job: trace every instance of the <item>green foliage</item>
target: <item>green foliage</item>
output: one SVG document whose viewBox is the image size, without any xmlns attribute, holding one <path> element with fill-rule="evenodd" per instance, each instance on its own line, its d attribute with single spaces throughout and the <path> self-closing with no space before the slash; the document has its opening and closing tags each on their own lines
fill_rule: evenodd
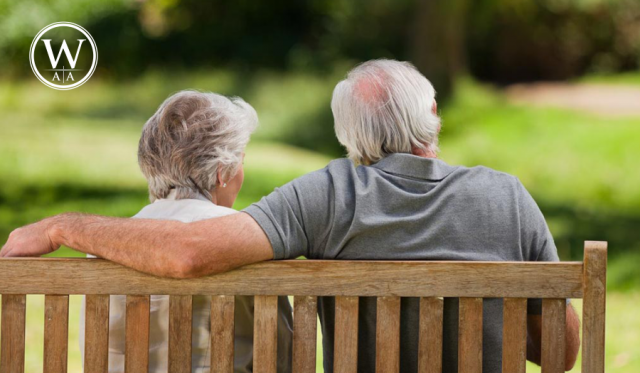
<svg viewBox="0 0 640 373">
<path fill-rule="evenodd" d="M 501 82 L 537 79 L 557 79 L 577 76 L 585 72 L 614 72 L 634 69 L 640 65 L 640 4 L 635 0 L 494 0 L 477 2 L 461 0 L 455 2 L 460 9 L 453 18 L 434 17 L 432 21 L 441 23 L 432 30 L 444 30 L 441 37 L 456 46 L 449 50 L 435 47 L 434 40 L 418 35 L 423 20 L 419 0 L 277 0 L 265 2 L 247 1 L 152 0 L 146 1 L 122 0 L 64 0 L 60 1 L 30 0 L 20 1 L 0 0 L 0 63 L 6 76 L 26 76 L 30 74 L 25 54 L 35 34 L 47 24 L 62 21 L 79 23 L 91 32 L 100 50 L 100 62 L 96 75 L 121 80 L 140 75 L 150 68 L 183 69 L 222 67 L 248 73 L 264 68 L 323 72 L 340 61 L 359 61 L 384 57 L 416 61 L 425 72 L 430 65 L 437 65 L 449 60 L 461 70 L 467 69 L 477 78 Z M 436 82 L 448 74 L 443 69 L 430 78 Z M 429 50 L 429 58 L 421 62 L 419 50 Z M 452 42 L 459 37 L 467 43 Z M 443 82 L 439 90 L 446 91 Z"/>
<path fill-rule="evenodd" d="M 640 284 L 640 279 L 638 273 L 638 263 L 640 263 L 640 250 L 636 247 L 636 251 L 630 250 L 626 253 L 615 258 L 609 261 L 608 266 L 607 286 L 612 289 L 629 292 L 637 290 Z"/>
<path fill-rule="evenodd" d="M 600 74 L 588 75 L 584 77 L 579 78 L 578 82 L 599 84 L 622 85 L 631 85 L 640 86 L 640 73 L 636 71 L 637 72 L 631 72 L 615 74 Z"/>
<path fill-rule="evenodd" d="M 246 71 L 260 68 L 281 69 L 286 68 L 324 70 L 335 62 L 347 58 L 367 59 L 383 56 L 405 58 L 403 37 L 408 31 L 409 24 L 404 20 L 409 16 L 412 1 L 378 0 L 372 3 L 367 1 L 327 0 L 294 1 L 280 0 L 266 2 L 244 1 L 152 0 L 141 2 L 130 0 L 78 1 L 62 1 L 58 2 L 30 0 L 21 2 L 3 1 L 0 5 L 0 13 L 4 17 L 0 30 L 4 37 L 0 41 L 0 60 L 7 75 L 24 75 L 29 73 L 22 51 L 27 50 L 35 34 L 47 24 L 63 20 L 79 23 L 91 32 L 100 50 L 100 62 L 97 74 L 121 79 L 144 72 L 147 68 L 160 66 L 186 68 L 220 66 Z"/>
<path fill-rule="evenodd" d="M 640 25 L 637 21 L 640 16 L 640 3 L 635 0 L 529 0 L 523 1 L 493 0 L 472 3 L 468 25 L 469 29 L 468 37 L 469 69 L 475 77 L 496 82 L 507 82 L 537 80 L 551 80 L 572 78 L 588 73 L 607 73 L 637 69 L 640 62 Z"/>
<path fill-rule="evenodd" d="M 132 9 L 134 3 L 130 0 L 58 0 L 54 1 L 42 0 L 23 0 L 19 1 L 7 0 L 0 0 L 0 57 L 0 63 L 3 67 L 2 75 L 26 74 L 30 68 L 27 59 L 30 44 L 37 33 L 48 24 L 64 21 L 77 23 L 85 26 L 118 12 L 128 11 Z"/>
</svg>

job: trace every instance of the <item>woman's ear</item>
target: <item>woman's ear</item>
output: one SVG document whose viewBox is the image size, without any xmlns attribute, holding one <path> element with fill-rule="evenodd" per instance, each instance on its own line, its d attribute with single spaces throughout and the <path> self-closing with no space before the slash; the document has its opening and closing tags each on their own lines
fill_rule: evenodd
<svg viewBox="0 0 640 373">
<path fill-rule="evenodd" d="M 221 172 L 220 169 L 218 169 L 217 174 L 217 185 L 224 185 L 225 183 Z"/>
</svg>

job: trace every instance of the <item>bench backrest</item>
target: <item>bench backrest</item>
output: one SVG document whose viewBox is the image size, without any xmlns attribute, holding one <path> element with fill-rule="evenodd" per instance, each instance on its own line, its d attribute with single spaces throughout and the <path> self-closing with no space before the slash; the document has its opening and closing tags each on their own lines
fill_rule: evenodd
<svg viewBox="0 0 640 373">
<path fill-rule="evenodd" d="M 504 298 L 503 372 L 525 372 L 527 330 L 526 325 L 526 298 L 543 298 L 542 365 L 544 372 L 564 372 L 564 362 L 566 298 L 583 298 L 582 373 L 604 373 L 604 338 L 606 282 L 606 242 L 589 242 L 585 243 L 584 262 L 447 262 L 327 261 L 305 260 L 277 261 L 246 266 L 224 274 L 195 279 L 178 280 L 154 277 L 100 259 L 0 259 L 0 289 L 2 308 L 0 372 L 24 372 L 26 294 L 45 294 L 44 372 L 66 372 L 68 327 L 68 295 L 86 294 L 85 372 L 107 373 L 109 294 L 127 294 L 125 364 L 127 373 L 148 372 L 149 295 L 170 295 L 169 338 L 169 372 L 191 372 L 191 337 L 192 295 L 212 295 L 211 320 L 211 372 L 233 372 L 234 295 L 255 295 L 254 346 L 254 372 L 276 373 L 277 319 L 277 295 L 294 296 L 293 372 L 316 372 L 317 296 L 336 296 L 334 371 L 339 372 L 357 372 L 358 296 L 377 296 L 376 373 L 398 372 L 400 351 L 400 297 L 420 297 L 419 356 L 419 373 L 441 372 L 443 305 L 442 297 L 459 297 L 459 373 L 482 373 L 482 298 Z"/>
</svg>

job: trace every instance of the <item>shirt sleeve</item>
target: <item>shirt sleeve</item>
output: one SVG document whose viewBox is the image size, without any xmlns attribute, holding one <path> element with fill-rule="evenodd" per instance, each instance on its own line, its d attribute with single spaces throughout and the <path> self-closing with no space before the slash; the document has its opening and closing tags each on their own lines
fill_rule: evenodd
<svg viewBox="0 0 640 373">
<path fill-rule="evenodd" d="M 556 246 L 545 219 L 540 209 L 535 201 L 519 180 L 518 183 L 518 205 L 520 224 L 520 228 L 521 246 L 524 252 L 523 256 L 527 261 L 557 262 L 559 259 Z M 542 313 L 542 299 L 528 299 L 528 314 L 539 315 Z"/>
<path fill-rule="evenodd" d="M 325 241 L 333 221 L 333 209 L 334 194 L 330 175 L 326 168 L 303 176 L 275 190 L 267 196 L 243 210 L 253 218 L 261 227 L 267 236 L 272 246 L 274 253 L 274 259 L 292 259 L 301 256 L 311 258 L 315 249 Z"/>
</svg>

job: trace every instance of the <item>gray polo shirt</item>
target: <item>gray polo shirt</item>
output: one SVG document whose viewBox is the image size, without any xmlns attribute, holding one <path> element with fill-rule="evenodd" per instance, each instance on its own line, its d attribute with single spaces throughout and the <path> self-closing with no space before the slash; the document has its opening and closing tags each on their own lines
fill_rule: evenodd
<svg viewBox="0 0 640 373">
<path fill-rule="evenodd" d="M 334 160 L 324 169 L 305 175 L 277 189 L 257 203 L 243 210 L 254 218 L 266 233 L 273 247 L 275 259 L 290 259 L 302 256 L 313 259 L 364 260 L 460 260 L 483 261 L 558 261 L 557 251 L 544 218 L 535 202 L 516 177 L 484 167 L 450 166 L 438 159 L 428 159 L 406 154 L 393 154 L 371 166 L 355 166 L 347 159 Z M 483 372 L 501 372 L 502 316 L 502 299 L 484 299 L 483 338 Z M 401 305 L 401 372 L 417 372 L 417 363 L 419 301 L 415 298 L 403 298 Z M 375 372 L 375 350 L 376 298 L 361 297 L 359 313 L 358 372 Z M 443 356 L 443 372 L 457 372 L 457 344 L 458 300 L 447 298 L 445 302 Z M 334 316 L 334 298 L 325 297 L 319 300 L 319 315 L 322 325 L 325 372 L 333 372 Z M 540 300 L 529 300 L 529 313 L 540 314 Z"/>
</svg>

